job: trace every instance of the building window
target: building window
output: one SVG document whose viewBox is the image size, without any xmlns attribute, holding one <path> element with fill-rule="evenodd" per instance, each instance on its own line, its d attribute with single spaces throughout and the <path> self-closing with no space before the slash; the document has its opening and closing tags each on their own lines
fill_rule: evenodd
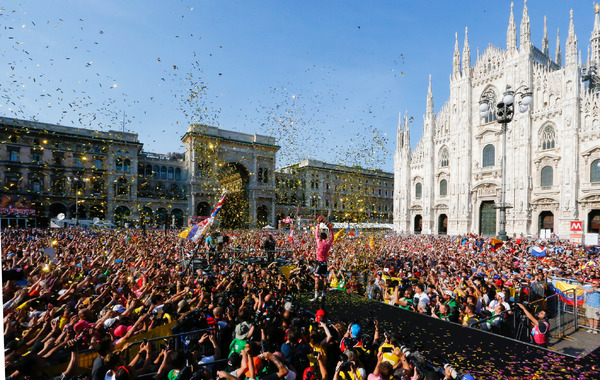
<svg viewBox="0 0 600 380">
<path fill-rule="evenodd" d="M 62 152 L 53 152 L 53 159 L 54 165 L 58 166 L 62 166 L 63 165 L 64 157 L 64 153 Z"/>
<path fill-rule="evenodd" d="M 121 158 L 117 158 L 116 161 L 116 170 L 118 171 L 122 171 L 123 169 L 123 160 Z"/>
<path fill-rule="evenodd" d="M 482 125 L 483 124 L 485 124 L 490 123 L 496 121 L 497 117 L 496 113 L 496 109 L 495 105 L 497 104 L 495 94 L 493 90 L 490 89 L 483 93 L 481 98 L 482 100 L 484 99 L 488 100 L 489 108 L 489 112 L 483 119 Z"/>
<path fill-rule="evenodd" d="M 123 177 L 120 177 L 117 181 L 115 192 L 116 192 L 117 196 L 125 196 L 129 194 L 129 187 L 127 179 Z"/>
<path fill-rule="evenodd" d="M 145 168 L 145 177 L 150 178 L 151 178 L 153 174 L 152 167 L 151 165 L 146 165 Z"/>
<path fill-rule="evenodd" d="M 19 174 L 6 174 L 5 178 L 6 180 L 6 190 L 11 191 L 17 191 L 19 187 L 21 178 Z"/>
<path fill-rule="evenodd" d="M 440 181 L 440 196 L 447 196 L 447 182 L 445 179 Z"/>
<path fill-rule="evenodd" d="M 544 187 L 549 187 L 553 185 L 553 168 L 550 166 L 546 166 L 542 168 L 541 173 L 541 186 Z"/>
<path fill-rule="evenodd" d="M 32 181 L 31 186 L 31 191 L 38 194 L 41 193 L 42 186 L 41 185 L 41 181 L 37 179 L 36 179 Z"/>
<path fill-rule="evenodd" d="M 547 150 L 555 148 L 555 132 L 553 127 L 551 126 L 547 126 L 544 130 L 541 137 L 542 149 L 543 150 Z"/>
<path fill-rule="evenodd" d="M 31 158 L 31 162 L 34 164 L 41 164 L 42 162 L 42 153 L 37 151 L 33 151 L 32 154 Z"/>
<path fill-rule="evenodd" d="M 92 193 L 95 195 L 99 195 L 103 192 L 104 186 L 104 181 L 100 178 L 96 178 L 92 180 Z"/>
<path fill-rule="evenodd" d="M 160 178 L 162 179 L 166 179 L 167 177 L 167 168 L 164 166 L 162 166 L 160 170 Z"/>
<path fill-rule="evenodd" d="M 417 183 L 415 187 L 415 197 L 416 199 L 420 199 L 422 195 L 422 187 L 421 183 Z"/>
<path fill-rule="evenodd" d="M 181 170 L 180 168 L 176 168 L 175 171 L 175 180 L 181 180 Z"/>
<path fill-rule="evenodd" d="M 263 183 L 268 183 L 268 169 L 266 168 L 259 168 L 258 171 L 257 181 Z M 312 186 L 312 183 L 311 184 Z"/>
<path fill-rule="evenodd" d="M 8 149 L 9 155 L 9 161 L 14 162 L 19 162 L 20 150 L 20 148 L 10 148 Z"/>
<path fill-rule="evenodd" d="M 82 167 L 83 165 L 79 156 L 75 155 L 73 155 L 73 165 L 76 167 Z"/>
<path fill-rule="evenodd" d="M 98 170 L 104 169 L 103 168 L 103 161 L 102 157 L 96 156 L 94 159 L 94 168 Z"/>
<path fill-rule="evenodd" d="M 131 163 L 130 159 L 125 159 L 123 163 L 123 168 L 124 172 L 130 172 Z"/>
<path fill-rule="evenodd" d="M 208 174 L 210 168 L 210 164 L 207 162 L 199 162 L 198 164 L 197 173 L 196 173 L 198 177 L 201 177 Z"/>
<path fill-rule="evenodd" d="M 449 153 L 447 148 L 443 148 L 440 154 L 440 167 L 448 167 L 449 165 Z"/>
<path fill-rule="evenodd" d="M 600 182 L 600 159 L 599 159 L 592 162 L 590 170 L 590 182 L 595 183 Z"/>
<path fill-rule="evenodd" d="M 153 178 L 158 179 L 160 175 L 160 168 L 156 165 L 154 166 L 153 167 Z"/>
<path fill-rule="evenodd" d="M 173 180 L 174 178 L 174 169 L 173 167 L 169 167 L 168 170 L 168 178 L 169 180 Z"/>
<path fill-rule="evenodd" d="M 490 144 L 484 147 L 483 152 L 483 167 L 487 167 L 494 166 L 495 164 L 495 149 L 494 145 Z"/>
</svg>

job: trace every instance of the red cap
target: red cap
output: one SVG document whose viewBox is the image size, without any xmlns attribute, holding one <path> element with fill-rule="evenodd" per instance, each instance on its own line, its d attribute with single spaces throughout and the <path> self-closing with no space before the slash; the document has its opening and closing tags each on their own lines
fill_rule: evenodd
<svg viewBox="0 0 600 380">
<path fill-rule="evenodd" d="M 316 319 L 315 317 L 316 322 L 321 322 L 322 319 L 326 316 L 326 312 L 322 309 L 318 309 L 316 313 Z"/>
</svg>

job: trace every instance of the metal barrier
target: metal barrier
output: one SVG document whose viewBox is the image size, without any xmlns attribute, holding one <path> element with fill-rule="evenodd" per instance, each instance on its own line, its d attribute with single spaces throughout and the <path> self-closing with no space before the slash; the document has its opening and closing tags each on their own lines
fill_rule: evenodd
<svg viewBox="0 0 600 380">
<path fill-rule="evenodd" d="M 204 333 L 209 332 L 213 333 L 217 330 L 214 328 L 195 330 L 172 335 L 148 339 L 139 341 L 131 342 L 125 352 L 125 357 L 127 361 L 130 361 L 133 356 L 136 355 L 139 350 L 139 345 L 145 341 L 150 343 L 154 352 L 159 352 L 164 348 L 168 347 L 177 350 L 184 349 L 191 343 L 200 339 Z M 166 347 L 161 347 L 162 343 Z"/>
<path fill-rule="evenodd" d="M 580 308 L 575 301 L 573 305 L 560 299 L 558 293 L 553 295 L 530 302 L 518 300 L 519 303 L 523 303 L 534 316 L 539 310 L 546 310 L 550 326 L 549 337 L 550 335 L 550 344 L 575 332 L 579 326 L 577 317 Z M 475 323 L 471 327 L 478 328 L 490 332 L 526 342 L 530 342 L 530 322 L 527 317 L 517 305 L 510 311 L 505 311 L 500 314 L 485 318 Z M 565 292 L 574 294 L 567 295 L 567 299 L 574 299 L 570 297 L 575 297 L 576 289 Z"/>
</svg>

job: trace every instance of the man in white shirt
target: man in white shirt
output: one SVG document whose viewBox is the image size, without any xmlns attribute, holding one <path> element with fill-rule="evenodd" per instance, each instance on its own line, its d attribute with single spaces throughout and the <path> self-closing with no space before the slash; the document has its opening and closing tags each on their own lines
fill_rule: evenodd
<svg viewBox="0 0 600 380">
<path fill-rule="evenodd" d="M 495 307 L 496 305 L 501 304 L 504 306 L 505 310 L 509 310 L 511 309 L 509 304 L 504 300 L 506 295 L 502 292 L 497 292 L 496 295 L 495 299 L 491 301 L 487 308 L 490 312 L 494 313 Z"/>
</svg>

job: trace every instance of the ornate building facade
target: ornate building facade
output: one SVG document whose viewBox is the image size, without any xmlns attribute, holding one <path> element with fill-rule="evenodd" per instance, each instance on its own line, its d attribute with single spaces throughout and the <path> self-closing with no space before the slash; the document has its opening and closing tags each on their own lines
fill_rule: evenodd
<svg viewBox="0 0 600 380">
<path fill-rule="evenodd" d="M 430 76 L 422 138 L 411 151 L 407 116 L 399 121 L 395 157 L 394 227 L 399 232 L 453 234 L 480 233 L 486 235 L 496 235 L 499 229 L 499 210 L 495 207 L 500 201 L 502 177 L 502 130 L 492 106 L 489 114 L 482 118 L 480 114 L 480 101 L 492 95 L 499 103 L 508 84 L 514 89 L 524 86 L 533 92 L 533 103 L 527 113 L 515 112 L 513 121 L 508 124 L 506 151 L 506 202 L 512 207 L 507 210 L 507 231 L 509 236 L 537 235 L 541 229 L 549 229 L 562 237 L 569 237 L 571 221 L 583 221 L 585 232 L 600 232 L 600 104 L 599 81 L 596 73 L 600 63 L 600 20 L 597 8 L 587 63 L 581 64 L 572 12 L 563 56 L 558 32 L 554 57 L 550 56 L 548 35 L 545 27 L 541 50 L 531 42 L 529 16 L 525 2 L 519 30 L 519 45 L 512 5 L 509 20 L 506 49 L 489 46 L 472 66 L 466 29 L 461 56 L 457 35 L 452 67 L 449 98 L 438 113 L 434 114 L 432 85 Z"/>
<path fill-rule="evenodd" d="M 281 168 L 276 174 L 277 188 L 277 220 L 300 217 L 312 219 L 318 214 L 328 216 L 330 221 L 337 222 L 368 222 L 391 223 L 393 216 L 393 191 L 394 177 L 392 173 L 375 170 L 331 164 L 312 159 L 307 159 L 298 163 Z"/>
</svg>

